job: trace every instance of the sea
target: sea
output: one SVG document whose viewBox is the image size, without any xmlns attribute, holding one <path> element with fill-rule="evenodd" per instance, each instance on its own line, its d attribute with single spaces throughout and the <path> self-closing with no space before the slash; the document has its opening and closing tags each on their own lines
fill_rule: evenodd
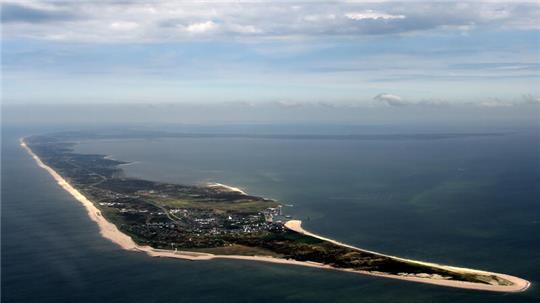
<svg viewBox="0 0 540 303">
<path fill-rule="evenodd" d="M 451 129 L 455 133 L 476 133 L 476 136 L 414 137 L 419 133 L 427 133 L 426 128 L 353 125 L 333 125 L 177 126 L 177 131 L 198 133 L 325 134 L 325 137 L 230 137 L 158 138 L 84 141 L 75 147 L 77 152 L 104 154 L 130 163 L 122 166 L 127 176 L 183 184 L 201 184 L 217 182 L 237 187 L 251 194 L 276 199 L 285 204 L 285 213 L 303 221 L 307 230 L 363 248 L 402 257 L 511 274 L 532 281 L 532 286 L 526 292 L 511 294 L 450 288 L 313 268 L 233 260 L 191 261 L 149 257 L 141 253 L 125 251 L 102 237 L 81 204 L 59 187 L 47 172 L 39 167 L 19 145 L 19 137 L 59 130 L 77 130 L 77 126 L 31 126 L 9 125 L 2 128 L 1 207 L 1 302 L 8 302 L 288 302 L 540 302 L 540 140 L 538 128 L 518 127 L 509 128 Z M 338 136 L 344 134 L 395 135 L 349 139 Z M 153 129 L 174 130 L 174 126 L 151 125 Z M 429 132 L 449 132 L 443 128 Z"/>
</svg>

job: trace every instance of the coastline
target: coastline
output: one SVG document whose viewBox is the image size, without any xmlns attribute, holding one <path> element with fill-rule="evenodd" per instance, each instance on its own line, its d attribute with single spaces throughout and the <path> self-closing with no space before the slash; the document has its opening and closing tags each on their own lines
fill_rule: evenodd
<svg viewBox="0 0 540 303">
<path fill-rule="evenodd" d="M 238 187 L 234 187 L 220 183 L 214 182 L 210 182 L 205 185 L 212 188 L 221 188 L 227 190 L 231 192 L 235 192 L 239 193 L 243 195 L 249 195 Z"/>
<path fill-rule="evenodd" d="M 495 275 L 515 283 L 511 286 L 493 285 L 451 280 L 446 280 L 441 278 L 409 276 L 402 276 L 384 273 L 337 268 L 320 263 L 300 261 L 263 256 L 221 255 L 197 252 L 164 250 L 136 244 L 131 237 L 123 233 L 112 223 L 106 220 L 99 209 L 52 168 L 46 165 L 26 144 L 24 138 L 20 138 L 20 144 L 36 162 L 38 166 L 46 170 L 62 188 L 70 194 L 84 206 L 90 219 L 98 225 L 100 233 L 103 237 L 118 245 L 123 249 L 131 251 L 143 252 L 152 257 L 160 257 L 175 258 L 195 261 L 200 260 L 225 259 L 244 260 L 312 267 L 394 279 L 459 288 L 500 292 L 521 292 L 530 287 L 530 282 L 520 278 L 503 274 L 471 269 L 448 266 L 390 256 L 352 246 L 308 232 L 301 227 L 301 221 L 297 220 L 288 221 L 284 226 L 288 229 L 340 245 L 366 252 L 397 259 L 402 261 L 411 262 L 461 273 L 477 273 Z M 225 186 L 229 189 L 245 193 L 237 188 Z M 214 186 L 224 186 L 216 182 Z"/>
</svg>

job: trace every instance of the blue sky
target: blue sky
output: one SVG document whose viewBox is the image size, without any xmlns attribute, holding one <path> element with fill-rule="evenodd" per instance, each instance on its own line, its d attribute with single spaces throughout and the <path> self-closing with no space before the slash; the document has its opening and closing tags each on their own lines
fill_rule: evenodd
<svg viewBox="0 0 540 303">
<path fill-rule="evenodd" d="M 274 103 L 289 107 L 318 104 L 324 106 L 445 106 L 454 104 L 493 107 L 502 107 L 540 103 L 540 4 L 511 2 L 334 2 L 330 5 L 319 2 L 246 2 L 112 1 L 73 2 L 7 1 L 2 4 L 2 95 L 4 104 L 182 103 L 189 104 L 211 104 L 227 102 L 252 106 L 262 103 Z"/>
</svg>

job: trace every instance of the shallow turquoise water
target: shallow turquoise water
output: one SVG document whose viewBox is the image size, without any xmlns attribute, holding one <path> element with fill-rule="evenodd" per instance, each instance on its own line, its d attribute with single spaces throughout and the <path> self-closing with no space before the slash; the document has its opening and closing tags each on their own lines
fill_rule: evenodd
<svg viewBox="0 0 540 303">
<path fill-rule="evenodd" d="M 540 158 L 538 136 L 535 132 L 519 131 L 503 136 L 425 140 L 384 140 L 352 141 L 340 140 L 198 139 L 123 140 L 80 144 L 80 152 L 111 154 L 114 158 L 136 162 L 124 168 L 128 175 L 156 180 L 184 183 L 218 182 L 238 186 L 254 194 L 275 198 L 292 205 L 287 212 L 303 220 L 307 229 L 362 247 L 401 256 L 513 274 L 535 282 L 540 280 Z M 63 190 L 18 147 L 18 136 L 43 130 L 4 129 L 2 153 L 2 298 L 4 302 L 212 302 L 437 302 L 539 302 L 540 294 L 536 287 L 522 294 L 498 294 L 447 288 L 306 268 L 251 262 L 229 261 L 192 262 L 150 258 L 140 254 L 123 251 L 99 236 L 97 228 L 87 217 L 84 209 Z"/>
</svg>

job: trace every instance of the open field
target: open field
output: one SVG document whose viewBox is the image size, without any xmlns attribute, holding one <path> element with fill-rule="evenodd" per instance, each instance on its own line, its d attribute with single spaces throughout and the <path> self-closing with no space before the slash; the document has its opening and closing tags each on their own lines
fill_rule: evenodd
<svg viewBox="0 0 540 303">
<path fill-rule="evenodd" d="M 153 197 L 152 200 L 161 205 L 171 208 L 201 209 L 212 210 L 224 212 L 234 212 L 255 213 L 260 212 L 268 208 L 277 207 L 280 203 L 261 200 L 239 200 L 232 202 L 206 201 L 199 199 L 185 199 L 165 198 Z"/>
<path fill-rule="evenodd" d="M 283 255 L 274 252 L 266 249 L 236 244 L 226 246 L 210 248 L 196 249 L 191 250 L 195 252 L 200 252 L 209 253 L 217 255 L 231 255 L 254 256 L 265 256 L 278 257 L 282 257 Z"/>
</svg>

